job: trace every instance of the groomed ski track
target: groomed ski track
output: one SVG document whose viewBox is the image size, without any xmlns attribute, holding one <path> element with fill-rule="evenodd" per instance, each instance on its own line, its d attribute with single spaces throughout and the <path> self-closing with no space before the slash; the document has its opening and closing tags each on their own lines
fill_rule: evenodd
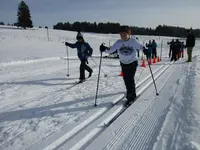
<svg viewBox="0 0 200 150">
<path fill-rule="evenodd" d="M 80 85 L 73 85 L 77 80 L 79 72 L 78 68 L 79 64 L 79 60 L 70 60 L 70 77 L 66 78 L 66 67 L 65 60 L 61 59 L 41 59 L 43 60 L 29 61 L 26 64 L 26 61 L 8 63 L 0 66 L 1 80 L 2 78 L 1 85 L 0 100 L 1 104 L 0 108 L 0 119 L 2 130 L 1 129 L 3 141 L 0 145 L 0 149 L 28 149 L 44 142 L 43 146 L 39 147 L 39 149 L 46 147 L 61 137 L 65 133 L 71 131 L 74 127 L 104 108 L 106 112 L 113 107 L 113 103 L 117 103 L 120 99 L 124 97 L 124 89 L 125 89 L 122 78 L 119 76 L 120 68 L 118 60 L 114 60 L 104 59 L 102 68 L 109 76 L 105 78 L 102 73 L 101 77 L 100 90 L 98 101 L 98 107 L 94 108 L 94 96 L 96 84 L 96 79 L 98 70 L 98 66 L 91 61 L 90 60 L 90 65 L 94 70 L 93 77 L 86 82 Z M 139 66 L 136 75 L 136 81 L 139 90 L 142 85 L 139 87 L 142 81 L 150 79 L 149 71 L 147 67 L 144 69 Z M 160 63 L 152 66 L 153 72 L 158 73 L 161 68 L 166 62 L 164 61 Z M 99 59 L 98 57 L 94 60 L 98 63 Z M 115 83 L 115 78 L 119 82 Z M 99 119 L 94 116 L 94 120 Z M 111 68 L 113 72 L 109 72 Z M 109 90 L 105 90 L 105 88 L 109 88 Z M 46 128 L 43 128 L 44 124 Z M 21 143 L 25 143 L 22 146 Z"/>
<path fill-rule="evenodd" d="M 55 149 L 69 149 L 73 150 L 78 149 L 84 149 L 93 141 L 106 130 L 112 122 L 114 122 L 121 115 L 119 115 L 122 110 L 123 112 L 123 105 L 125 98 L 124 99 L 124 94 L 121 94 L 121 95 L 111 101 L 110 104 L 103 106 L 99 105 L 100 109 L 98 111 L 92 112 L 88 114 L 84 121 L 81 122 L 69 131 L 65 132 L 66 130 L 63 128 L 60 134 L 51 136 L 45 140 L 38 143 L 28 148 L 29 150 L 38 149 L 52 150 Z M 149 71 L 149 75 L 144 78 L 139 82 L 136 84 L 137 90 L 137 94 L 139 97 L 137 101 L 133 104 L 138 103 L 138 100 L 143 97 L 143 96 L 148 90 L 150 86 L 151 88 L 149 89 L 153 89 L 152 93 L 156 93 L 154 88 L 152 88 L 153 84 L 151 76 Z M 153 71 L 156 81 L 164 79 L 163 74 L 169 74 L 169 73 L 174 67 L 171 62 L 167 62 L 162 64 L 161 63 L 159 67 Z M 126 110 L 127 112 L 130 108 Z M 136 75 L 136 79 L 137 81 L 137 77 Z M 144 110 L 145 112 L 145 109 L 141 109 Z M 58 135 L 63 135 L 61 136 Z"/>
</svg>

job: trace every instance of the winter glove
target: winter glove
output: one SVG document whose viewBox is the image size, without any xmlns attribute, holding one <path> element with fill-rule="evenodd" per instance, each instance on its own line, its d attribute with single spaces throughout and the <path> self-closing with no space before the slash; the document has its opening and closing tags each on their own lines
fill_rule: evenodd
<svg viewBox="0 0 200 150">
<path fill-rule="evenodd" d="M 68 46 L 70 44 L 67 42 L 65 42 L 65 45 Z"/>
<path fill-rule="evenodd" d="M 100 51 L 103 52 L 107 49 L 109 48 L 103 45 L 105 44 L 103 42 L 100 46 Z"/>
</svg>

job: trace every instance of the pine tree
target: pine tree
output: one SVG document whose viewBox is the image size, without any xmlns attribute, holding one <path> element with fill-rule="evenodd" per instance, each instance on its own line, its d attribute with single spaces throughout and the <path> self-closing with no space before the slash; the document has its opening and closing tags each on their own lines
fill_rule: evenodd
<svg viewBox="0 0 200 150">
<path fill-rule="evenodd" d="M 17 24 L 25 29 L 27 27 L 31 27 L 32 29 L 33 25 L 32 22 L 29 8 L 26 3 L 22 0 L 19 4 L 18 8 L 18 12 L 17 17 L 18 15 L 18 20 Z"/>
</svg>

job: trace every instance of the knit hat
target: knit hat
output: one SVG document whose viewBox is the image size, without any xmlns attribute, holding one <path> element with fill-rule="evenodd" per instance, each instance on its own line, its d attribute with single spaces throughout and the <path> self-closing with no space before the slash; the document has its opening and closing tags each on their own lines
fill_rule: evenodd
<svg viewBox="0 0 200 150">
<path fill-rule="evenodd" d="M 83 39 L 83 36 L 81 32 L 79 31 L 77 34 L 76 39 L 78 40 L 79 39 Z"/>
</svg>

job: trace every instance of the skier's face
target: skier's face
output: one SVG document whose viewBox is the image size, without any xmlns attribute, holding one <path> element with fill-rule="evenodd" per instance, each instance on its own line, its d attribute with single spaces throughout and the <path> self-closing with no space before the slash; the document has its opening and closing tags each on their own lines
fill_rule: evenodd
<svg viewBox="0 0 200 150">
<path fill-rule="evenodd" d="M 124 32 L 120 32 L 121 41 L 122 40 L 127 40 L 131 37 L 130 36 L 128 33 Z"/>
<path fill-rule="evenodd" d="M 84 41 L 82 39 L 78 39 L 78 43 L 79 41 L 80 43 Z"/>
</svg>

